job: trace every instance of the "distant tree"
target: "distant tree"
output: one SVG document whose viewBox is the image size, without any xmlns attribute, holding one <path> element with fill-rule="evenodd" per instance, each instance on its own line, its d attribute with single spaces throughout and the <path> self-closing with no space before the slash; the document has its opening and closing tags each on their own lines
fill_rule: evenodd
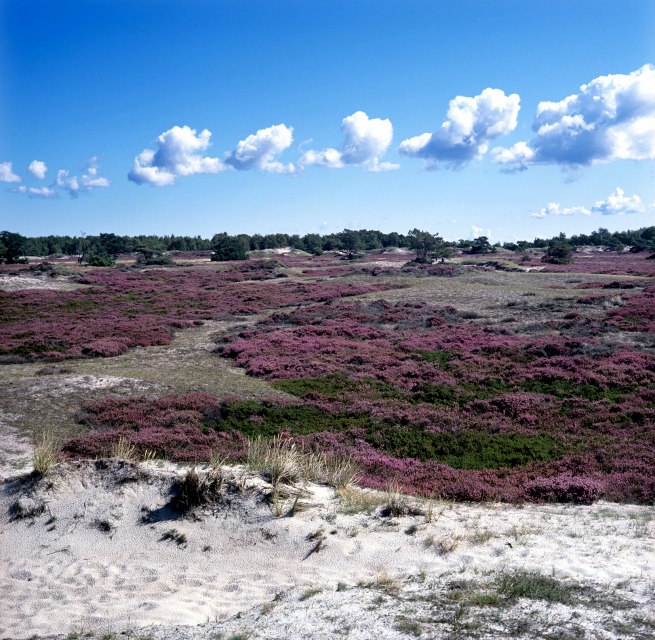
<svg viewBox="0 0 655 640">
<path fill-rule="evenodd" d="M 4 260 L 8 264 L 13 264 L 19 261 L 19 258 L 24 255 L 25 238 L 20 234 L 8 231 L 2 231 L 0 234 L 0 260 Z"/>
<path fill-rule="evenodd" d="M 416 254 L 416 262 L 429 263 L 434 259 L 443 259 L 447 257 L 451 254 L 451 249 L 438 234 L 433 234 L 415 228 L 409 231 L 407 236 L 409 240 L 410 248 L 414 250 Z"/>
<path fill-rule="evenodd" d="M 100 233 L 94 243 L 99 253 L 105 253 L 115 259 L 119 254 L 129 252 L 129 246 L 126 238 L 118 236 L 113 233 Z"/>
<path fill-rule="evenodd" d="M 302 239 L 304 247 L 304 250 L 315 255 L 319 255 L 323 253 L 322 243 L 322 239 L 320 235 L 315 233 L 310 234 L 306 234 Z"/>
<path fill-rule="evenodd" d="M 488 237 L 484 236 L 476 237 L 472 242 L 469 252 L 472 254 L 480 254 L 494 252 L 495 248 L 490 244 Z"/>
<path fill-rule="evenodd" d="M 211 257 L 212 261 L 246 260 L 249 243 L 246 243 L 243 238 L 239 237 L 225 235 L 213 236 L 217 239 L 213 246 L 214 253 Z"/>
<path fill-rule="evenodd" d="M 404 245 L 405 238 L 396 232 L 391 232 L 387 234 L 383 234 L 382 239 L 382 243 L 383 247 L 400 247 Z"/>
<path fill-rule="evenodd" d="M 569 264 L 573 262 L 573 252 L 571 246 L 565 237 L 559 237 L 551 240 L 544 256 L 543 261 L 553 264 Z"/>
<path fill-rule="evenodd" d="M 339 234 L 341 238 L 341 244 L 344 250 L 348 252 L 348 256 L 350 259 L 354 258 L 355 254 L 360 248 L 360 239 L 359 234 L 357 231 L 345 229 L 344 231 Z"/>
</svg>

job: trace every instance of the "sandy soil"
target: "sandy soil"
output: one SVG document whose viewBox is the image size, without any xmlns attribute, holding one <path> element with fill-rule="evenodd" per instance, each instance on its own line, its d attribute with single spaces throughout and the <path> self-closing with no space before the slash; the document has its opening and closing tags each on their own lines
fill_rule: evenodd
<svg viewBox="0 0 655 640">
<path fill-rule="evenodd" d="M 47 275 L 37 276 L 15 275 L 0 275 L 0 290 L 7 291 L 15 291 L 29 289 L 44 289 L 68 291 L 84 287 L 84 285 L 76 283 L 67 278 L 63 277 L 53 278 Z"/>
<path fill-rule="evenodd" d="M 184 471 L 173 466 L 139 465 L 118 461 L 90 461 L 60 465 L 41 481 L 15 476 L 5 480 L 0 498 L 0 637 L 19 639 L 57 635 L 72 638 L 89 634 L 110 639 L 121 632 L 135 638 L 395 638 L 418 636 L 429 638 L 576 638 L 650 638 L 655 628 L 655 554 L 653 544 L 653 508 L 599 503 L 590 507 L 487 504 L 416 503 L 416 515 L 384 517 L 385 495 L 353 490 L 343 498 L 326 486 L 307 484 L 300 511 L 289 517 L 290 498 L 281 509 L 270 504 L 268 482 L 237 468 L 225 469 L 224 491 L 218 503 L 184 515 L 172 509 L 171 488 Z M 573 601 L 563 604 L 536 597 L 510 599 L 497 582 L 515 571 L 534 572 L 573 592 Z M 184 534 L 178 541 L 164 538 L 175 533 Z"/>
</svg>

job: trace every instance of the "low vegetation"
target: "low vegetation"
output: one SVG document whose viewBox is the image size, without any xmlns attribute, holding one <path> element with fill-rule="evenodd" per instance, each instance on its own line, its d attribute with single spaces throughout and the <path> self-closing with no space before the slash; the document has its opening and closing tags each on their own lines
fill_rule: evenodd
<svg viewBox="0 0 655 640">
<path fill-rule="evenodd" d="M 61 449 L 64 457 L 117 456 L 132 459 L 157 456 L 175 461 L 207 464 L 212 456 L 249 464 L 265 473 L 275 485 L 310 479 L 343 488 L 354 482 L 385 491 L 391 481 L 400 492 L 450 499 L 589 503 L 601 497 L 647 504 L 655 499 L 655 463 L 652 428 L 655 417 L 655 289 L 651 281 L 655 264 L 640 253 L 573 254 L 573 264 L 547 264 L 546 269 L 570 271 L 570 277 L 553 277 L 537 297 L 504 290 L 502 299 L 490 306 L 461 305 L 463 293 L 494 288 L 495 280 L 481 276 L 521 265 L 543 268 L 541 254 L 527 253 L 521 261 L 510 253 L 487 255 L 483 238 L 467 247 L 469 266 L 458 263 L 430 264 L 442 244 L 414 229 L 412 245 L 426 263 L 408 262 L 408 255 L 384 253 L 345 260 L 343 255 L 295 255 L 182 268 L 88 270 L 75 276 L 82 288 L 71 291 L 27 290 L 1 293 L 0 356 L 4 362 L 113 357 L 132 347 L 169 344 L 175 331 L 214 319 L 258 314 L 260 321 L 215 337 L 214 359 L 223 358 L 224 368 L 238 367 L 271 389 L 277 400 L 247 400 L 195 391 L 161 394 L 157 397 L 113 396 L 85 404 L 76 417 L 91 433 L 67 441 Z M 438 304 L 436 292 L 454 297 L 458 304 Z M 639 278 L 614 275 L 589 277 L 587 273 L 638 274 Z"/>
</svg>

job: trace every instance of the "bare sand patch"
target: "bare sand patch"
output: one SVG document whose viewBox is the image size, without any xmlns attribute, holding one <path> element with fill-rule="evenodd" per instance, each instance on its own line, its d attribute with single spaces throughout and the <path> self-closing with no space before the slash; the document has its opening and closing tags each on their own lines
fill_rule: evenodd
<svg viewBox="0 0 655 640">
<path fill-rule="evenodd" d="M 71 279 L 64 277 L 58 277 L 54 278 L 47 275 L 39 276 L 13 275 L 0 275 L 0 290 L 7 291 L 14 291 L 32 289 L 41 289 L 67 291 L 71 291 L 86 286 L 72 281 Z"/>
<path fill-rule="evenodd" d="M 131 638 L 212 638 L 237 636 L 252 638 L 327 638 L 349 629 L 347 637 L 358 638 L 449 637 L 470 627 L 468 637 L 507 637 L 540 638 L 542 630 L 560 629 L 564 638 L 586 630 L 587 638 L 623 638 L 618 629 L 632 629 L 630 638 L 647 638 L 648 625 L 655 622 L 652 597 L 655 574 L 653 542 L 653 508 L 599 503 L 589 507 L 445 503 L 422 504 L 422 514 L 387 518 L 379 508 L 359 512 L 324 485 L 307 484 L 304 508 L 291 517 L 279 517 L 266 497 L 271 487 L 261 478 L 237 468 L 226 469 L 225 495 L 219 504 L 183 516 L 171 509 L 171 485 L 182 471 L 169 465 L 162 469 L 117 461 L 89 461 L 62 465 L 40 482 L 15 479 L 5 482 L 1 496 L 0 559 L 5 569 L 0 576 L 0 637 L 20 639 L 58 634 L 132 632 Z M 579 594 L 568 604 L 530 599 L 506 600 L 496 578 L 516 570 L 549 577 Z M 28 516 L 11 520 L 20 498 Z M 369 504 L 384 503 L 384 495 L 366 492 Z"/>
</svg>

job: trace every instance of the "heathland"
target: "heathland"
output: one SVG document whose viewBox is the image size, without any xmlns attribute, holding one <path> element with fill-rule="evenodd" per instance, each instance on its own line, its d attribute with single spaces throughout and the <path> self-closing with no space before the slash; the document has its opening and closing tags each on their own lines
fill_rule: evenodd
<svg viewBox="0 0 655 640">
<path fill-rule="evenodd" d="M 149 471 L 132 471 L 143 488 L 123 499 L 115 517 L 94 515 L 95 535 L 111 535 L 139 500 L 160 500 L 176 472 L 153 479 L 157 464 L 202 467 L 209 495 L 237 493 L 233 501 L 250 529 L 266 515 L 276 522 L 305 501 L 298 470 L 282 491 L 267 467 L 264 479 L 217 479 L 216 468 L 253 468 L 253 448 L 268 443 L 316 464 L 304 480 L 335 484 L 342 517 L 361 511 L 384 529 L 385 516 L 404 527 L 391 542 L 373 545 L 415 545 L 387 563 L 389 572 L 415 573 L 408 583 L 381 574 L 358 590 L 363 616 L 372 584 L 379 600 L 414 601 L 424 618 L 401 614 L 392 636 L 459 633 L 474 609 L 481 626 L 457 637 L 496 637 L 508 632 L 490 612 L 526 597 L 517 585 L 547 590 L 535 599 L 571 609 L 547 632 L 526 624 L 516 607 L 506 620 L 517 637 L 548 637 L 585 628 L 592 637 L 621 637 L 621 624 L 635 637 L 646 637 L 653 619 L 642 603 L 654 581 L 650 532 L 655 489 L 655 263 L 646 252 L 579 250 L 568 265 L 543 262 L 540 250 L 452 255 L 435 263 L 417 262 L 406 248 L 383 251 L 329 252 L 316 256 L 297 251 L 265 250 L 247 260 L 211 262 L 208 252 L 177 252 L 169 264 L 145 265 L 123 255 L 113 267 L 91 267 L 64 259 L 0 266 L 0 461 L 6 477 L 5 494 L 13 528 L 26 521 L 59 532 L 56 518 L 85 523 L 45 494 L 50 463 L 32 458 L 33 450 L 59 463 L 61 485 L 116 487 L 115 461 L 99 468 L 98 461 L 123 457 L 147 461 Z M 595 559 L 586 567 L 594 587 L 580 583 L 585 570 L 573 570 L 574 584 L 537 572 L 543 557 L 528 550 L 514 565 L 505 552 L 534 535 L 544 550 L 549 537 L 542 519 L 602 517 L 611 512 L 616 522 L 639 522 L 641 534 L 624 549 L 627 564 L 615 574 L 628 584 L 637 565 L 644 570 L 633 596 L 596 594 L 597 581 L 610 580 Z M 297 582 L 283 571 L 285 588 L 315 580 L 319 590 L 298 601 L 321 602 L 343 613 L 342 588 L 324 593 L 330 581 L 356 581 L 338 560 L 322 584 L 316 567 Z M 331 541 L 330 514 L 319 485 L 313 485 L 324 528 L 305 515 L 294 536 L 309 536 L 310 564 Z M 458 547 L 476 563 L 493 565 L 493 576 L 476 585 L 469 574 L 456 589 L 447 560 Z M 106 549 L 110 561 L 87 574 L 91 582 L 112 582 L 106 597 L 121 590 L 112 573 L 118 560 Z M 15 624 L 34 619 L 30 634 L 60 631 L 27 605 Z M 212 599 L 205 594 L 197 616 L 190 604 L 173 608 L 179 622 L 198 622 Z M 455 519 L 457 532 L 431 531 L 435 506 Z M 192 542 L 167 524 L 168 540 L 180 554 Z M 444 613 L 439 629 L 424 610 L 438 603 Z M 428 604 L 417 584 L 426 582 L 441 594 Z M 264 600 L 274 586 L 268 577 L 250 604 Z M 246 608 L 246 596 L 223 609 L 230 615 Z M 145 611 L 138 621 L 174 623 L 174 617 L 148 616 Z M 497 539 L 493 563 L 478 550 Z M 205 539 L 198 560 L 186 561 L 190 571 L 214 545 Z M 580 602 L 595 601 L 594 615 L 580 614 Z M 572 559 L 551 564 L 565 578 Z M 90 512 L 101 499 L 94 493 L 82 507 Z M 554 543 L 551 532 L 549 552 L 562 554 L 562 540 Z M 343 520 L 344 532 L 370 525 Z M 3 586 L 14 590 L 22 579 L 12 575 Z M 344 534 L 340 553 L 359 537 Z M 247 490 L 265 493 L 269 499 L 261 504 Z M 227 573 L 236 581 L 243 557 Z M 32 461 L 41 472 L 22 477 Z M 485 525 L 467 531 L 467 517 Z M 34 568 L 31 577 L 47 586 L 47 580 Z M 293 543 L 286 541 L 281 558 L 292 553 Z M 599 630 L 609 617 L 613 621 L 605 636 Z M 574 611 L 588 621 L 576 628 Z M 282 571 L 273 562 L 265 571 Z"/>
</svg>

